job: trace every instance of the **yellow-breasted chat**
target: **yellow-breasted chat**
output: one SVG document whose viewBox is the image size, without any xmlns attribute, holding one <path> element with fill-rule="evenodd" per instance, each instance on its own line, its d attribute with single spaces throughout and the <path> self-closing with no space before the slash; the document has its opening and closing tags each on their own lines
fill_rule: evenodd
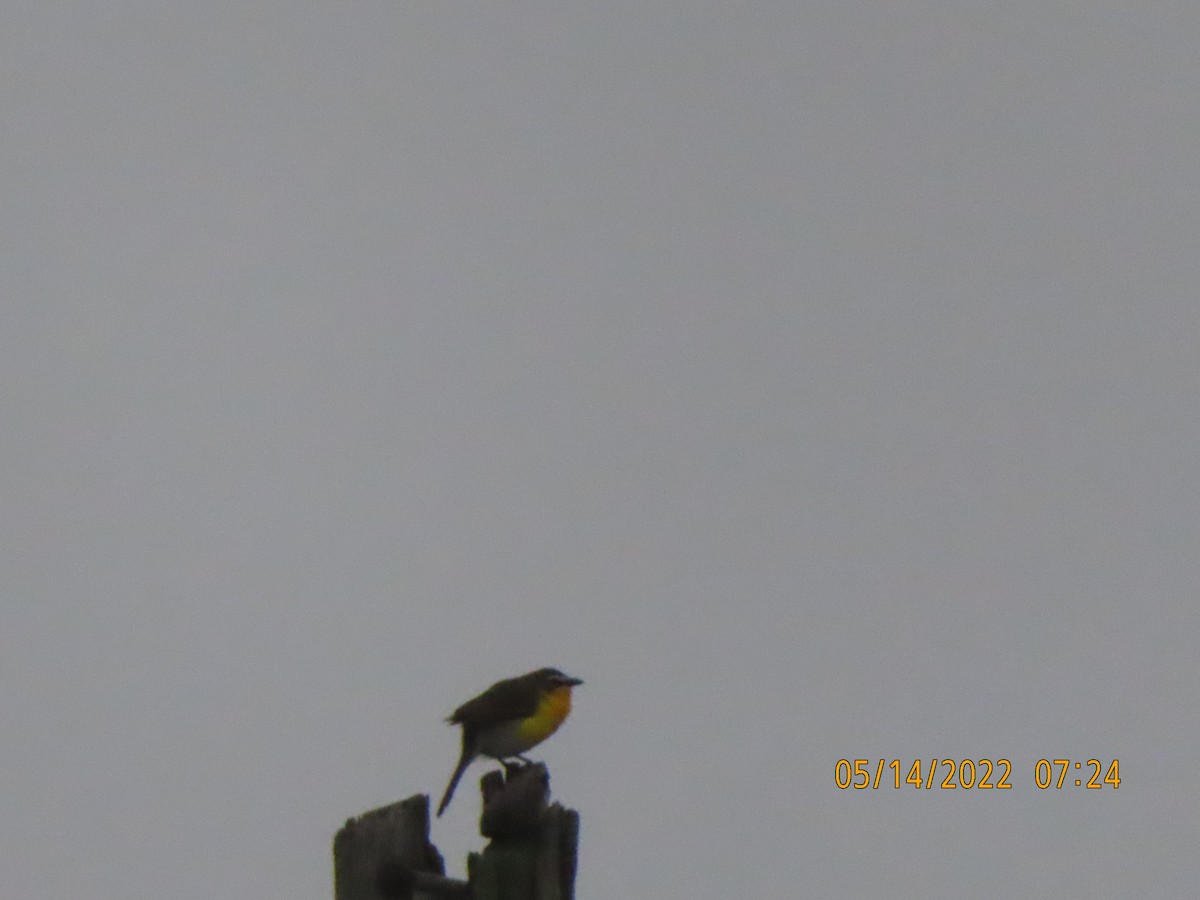
<svg viewBox="0 0 1200 900">
<path fill-rule="evenodd" d="M 555 732 L 570 713 L 572 688 L 583 682 L 552 668 L 543 668 L 521 676 L 500 681 L 456 709 L 445 721 L 462 726 L 462 752 L 437 810 L 439 818 L 446 808 L 463 773 L 476 756 L 482 755 L 501 760 L 515 758 L 527 762 L 522 755 Z"/>
</svg>

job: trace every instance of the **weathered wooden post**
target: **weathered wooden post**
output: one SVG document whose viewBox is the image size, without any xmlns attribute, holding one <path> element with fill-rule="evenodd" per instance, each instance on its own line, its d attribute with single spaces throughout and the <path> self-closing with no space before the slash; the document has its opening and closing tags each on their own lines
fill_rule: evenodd
<svg viewBox="0 0 1200 900">
<path fill-rule="evenodd" d="M 483 812 L 480 823 L 481 834 L 491 840 L 482 852 L 469 854 L 467 864 L 469 883 L 444 877 L 443 857 L 429 839 L 429 796 L 418 795 L 347 821 L 334 840 L 335 900 L 408 900 L 412 898 L 470 898 L 474 900 L 573 900 L 579 829 L 579 813 L 556 804 L 548 806 L 549 776 L 544 764 L 537 763 L 488 773 L 481 781 Z"/>
<path fill-rule="evenodd" d="M 444 878 L 444 866 L 441 855 L 429 840 L 429 797 L 416 795 L 405 800 L 373 810 L 347 821 L 334 839 L 335 900 L 407 900 L 415 896 L 470 897 L 467 883 Z"/>
</svg>

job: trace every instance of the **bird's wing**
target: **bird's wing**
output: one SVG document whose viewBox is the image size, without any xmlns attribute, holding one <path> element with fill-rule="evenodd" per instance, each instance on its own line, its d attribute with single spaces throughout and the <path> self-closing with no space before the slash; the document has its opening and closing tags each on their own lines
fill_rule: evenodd
<svg viewBox="0 0 1200 900">
<path fill-rule="evenodd" d="M 530 685 L 522 679 L 512 679 L 497 683 L 476 697 L 468 701 L 455 710 L 449 720 L 454 723 L 482 724 L 492 717 L 490 711 L 498 707 L 512 712 L 504 718 L 526 718 L 536 712 L 538 701 L 538 692 L 530 689 Z"/>
</svg>

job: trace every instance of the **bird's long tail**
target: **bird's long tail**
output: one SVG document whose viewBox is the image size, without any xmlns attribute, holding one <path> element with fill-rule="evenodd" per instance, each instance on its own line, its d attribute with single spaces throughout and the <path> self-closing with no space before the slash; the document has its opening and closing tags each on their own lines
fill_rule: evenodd
<svg viewBox="0 0 1200 900">
<path fill-rule="evenodd" d="M 440 817 L 449 804 L 460 778 L 473 759 L 475 754 L 464 747 L 462 754 L 454 771 L 437 810 L 437 816 Z"/>
</svg>

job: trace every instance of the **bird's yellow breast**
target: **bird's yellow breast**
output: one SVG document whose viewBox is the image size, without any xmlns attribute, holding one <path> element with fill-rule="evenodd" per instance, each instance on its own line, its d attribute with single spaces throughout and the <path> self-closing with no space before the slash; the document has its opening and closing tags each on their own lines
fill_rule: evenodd
<svg viewBox="0 0 1200 900">
<path fill-rule="evenodd" d="M 521 737 L 531 747 L 544 740 L 556 731 L 569 714 L 571 709 L 571 686 L 561 686 L 542 695 L 533 715 L 522 722 L 520 728 Z"/>
</svg>

